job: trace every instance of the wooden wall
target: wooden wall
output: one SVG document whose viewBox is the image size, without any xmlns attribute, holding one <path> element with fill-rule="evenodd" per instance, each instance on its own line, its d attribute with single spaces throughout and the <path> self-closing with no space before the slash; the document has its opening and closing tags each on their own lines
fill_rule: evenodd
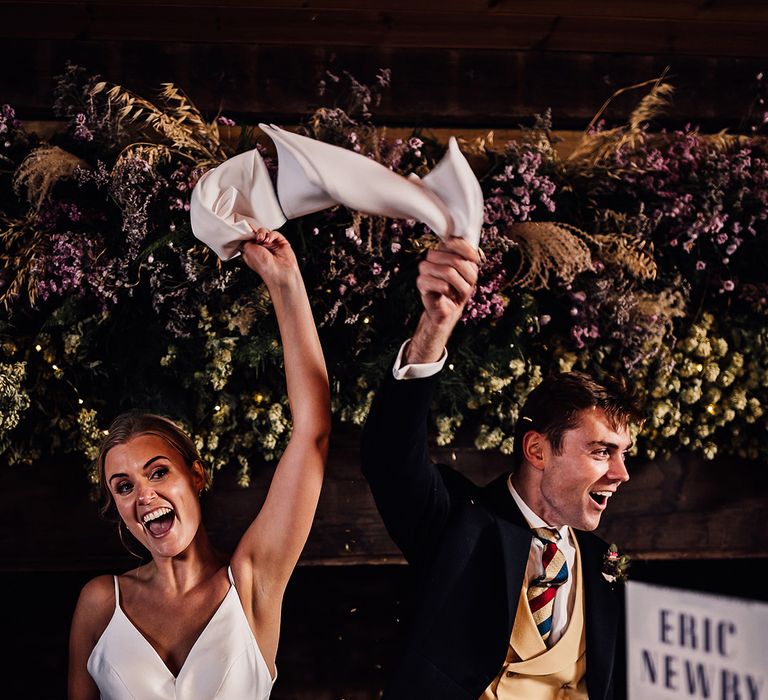
<svg viewBox="0 0 768 700">
<path fill-rule="evenodd" d="M 0 103 L 11 103 L 22 120 L 52 120 L 52 80 L 68 59 L 145 95 L 164 82 L 174 82 L 211 116 L 220 111 L 248 124 L 267 119 L 291 125 L 321 102 L 315 88 L 327 71 L 348 70 L 364 80 L 372 80 L 378 68 L 392 68 L 392 85 L 376 115 L 377 123 L 391 127 L 426 126 L 455 131 L 514 128 L 551 107 L 556 128 L 579 132 L 616 88 L 654 78 L 667 69 L 678 90 L 666 124 L 698 123 L 706 130 L 743 128 L 745 114 L 755 108 L 756 74 L 768 70 L 768 4 L 763 0 L 525 1 L 517 0 L 224 0 L 216 3 L 208 0 L 57 0 L 0 1 Z M 768 532 L 751 526 L 764 510 L 767 477 L 762 465 L 726 462 L 713 465 L 682 456 L 667 464 L 638 466 L 629 484 L 611 504 L 602 530 L 605 537 L 644 558 L 768 556 Z M 0 495 L 0 570 L 104 570 L 127 562 L 111 530 L 99 521 L 87 497 L 88 488 L 81 467 L 55 459 L 32 469 L 3 470 L 6 483 Z M 354 432 L 335 436 L 328 482 L 303 563 L 384 563 L 401 561 L 381 524 L 358 470 Z M 231 545 L 260 504 L 268 478 L 267 469 L 249 491 L 238 490 L 223 473 L 208 501 L 209 522 L 219 542 Z M 457 462 L 480 482 L 505 469 L 501 456 L 457 448 Z M 612 120 L 624 119 L 635 102 L 631 94 L 615 101 L 606 115 Z"/>
<path fill-rule="evenodd" d="M 0 1 L 0 99 L 15 105 L 22 118 L 50 118 L 51 81 L 68 59 L 145 94 L 165 80 L 179 84 L 201 108 L 242 118 L 294 122 L 317 103 L 316 86 L 327 70 L 348 70 L 369 81 L 380 67 L 392 68 L 393 85 L 376 115 L 381 124 L 456 125 L 466 127 L 512 127 L 536 113 L 552 107 L 557 128 L 581 128 L 615 89 L 653 78 L 668 68 L 679 90 L 670 119 L 677 123 L 696 122 L 710 129 L 738 126 L 754 97 L 755 75 L 766 68 L 768 8 L 762 0 L 539 1 L 471 0 L 251 0 L 89 1 L 55 0 Z M 616 102 L 608 117 L 621 120 L 633 103 L 631 97 Z"/>
<path fill-rule="evenodd" d="M 632 464 L 630 480 L 611 501 L 598 533 L 638 559 L 651 560 L 689 559 L 717 559 L 768 556 L 768 530 L 754 525 L 764 517 L 768 484 L 768 472 L 762 464 L 726 460 L 706 463 L 697 458 L 681 457 L 665 463 Z M 89 501 L 90 488 L 82 464 L 61 460 L 28 468 L 3 469 L 4 487 L 0 493 L 0 571 L 108 571 L 128 567 L 133 563 L 120 544 L 114 527 L 98 518 L 96 504 Z M 358 431 L 341 427 L 334 435 L 327 475 L 313 529 L 302 558 L 302 565 L 398 564 L 404 561 L 385 531 L 358 465 Z M 204 506 L 206 523 L 214 541 L 225 550 L 231 550 L 262 504 L 272 471 L 264 465 L 257 467 L 254 482 L 248 490 L 236 486 L 233 473 L 219 473 Z M 497 453 L 465 448 L 432 450 L 436 459 L 458 467 L 478 483 L 486 483 L 507 469 L 507 458 Z"/>
</svg>

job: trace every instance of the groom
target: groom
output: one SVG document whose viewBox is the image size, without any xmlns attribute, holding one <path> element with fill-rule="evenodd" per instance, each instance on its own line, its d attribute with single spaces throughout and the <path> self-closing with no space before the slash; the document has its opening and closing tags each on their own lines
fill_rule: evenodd
<svg viewBox="0 0 768 700">
<path fill-rule="evenodd" d="M 446 465 L 433 464 L 428 455 L 427 420 L 432 395 L 447 355 L 445 347 L 477 280 L 478 253 L 464 240 L 453 238 L 431 251 L 420 265 L 417 286 L 425 308 L 414 335 L 403 347 L 374 401 L 362 438 L 362 467 L 388 531 L 415 571 L 416 587 L 413 614 L 405 647 L 383 696 L 392 700 L 508 700 L 621 699 L 623 695 L 623 608 L 617 593 L 601 574 L 607 544 L 592 534 L 610 498 L 629 477 L 623 459 L 631 444 L 628 425 L 642 421 L 639 413 L 621 387 L 612 380 L 600 383 L 580 373 L 563 373 L 546 379 L 527 398 L 516 427 L 513 471 L 480 488 Z"/>
</svg>

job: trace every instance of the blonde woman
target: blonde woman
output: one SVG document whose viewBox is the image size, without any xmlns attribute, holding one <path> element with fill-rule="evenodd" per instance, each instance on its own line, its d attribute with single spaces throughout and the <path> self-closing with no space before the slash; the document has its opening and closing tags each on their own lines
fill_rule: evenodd
<svg viewBox="0 0 768 700">
<path fill-rule="evenodd" d="M 102 486 L 126 529 L 149 551 L 149 562 L 120 576 L 98 576 L 83 587 L 75 612 L 70 637 L 69 700 L 141 698 L 145 700 L 267 699 L 275 681 L 281 607 L 285 588 L 309 533 L 321 487 L 330 429 L 328 380 L 322 352 L 305 289 L 294 254 L 287 240 L 277 232 L 258 228 L 253 241 L 243 244 L 244 262 L 264 279 L 274 304 L 283 345 L 287 388 L 293 422 L 292 437 L 278 464 L 265 503 L 228 560 L 213 549 L 201 521 L 199 496 L 206 482 L 205 468 L 189 437 L 167 419 L 147 414 L 124 414 L 115 421 L 103 443 L 98 460 Z"/>
</svg>

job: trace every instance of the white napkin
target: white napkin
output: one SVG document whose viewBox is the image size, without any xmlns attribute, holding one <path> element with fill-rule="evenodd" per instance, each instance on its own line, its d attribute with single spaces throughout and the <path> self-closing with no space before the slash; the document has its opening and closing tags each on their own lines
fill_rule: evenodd
<svg viewBox="0 0 768 700">
<path fill-rule="evenodd" d="M 194 235 L 209 246 L 222 260 L 228 260 L 239 255 L 242 243 L 255 237 L 251 225 L 257 228 L 263 227 L 273 230 L 283 225 L 286 221 L 273 187 L 266 166 L 257 150 L 253 149 L 230 159 L 205 173 L 194 187 L 190 203 L 190 219 Z"/>
<path fill-rule="evenodd" d="M 411 218 L 424 222 L 441 238 L 453 235 L 466 238 L 474 247 L 478 247 L 483 218 L 483 199 L 480 186 L 454 138 L 450 139 L 448 152 L 432 172 L 420 180 L 414 175 L 407 179 L 363 155 L 286 131 L 272 125 L 259 124 L 276 144 L 279 162 L 276 197 L 262 160 L 256 150 L 234 157 L 203 176 L 193 192 L 190 211 L 193 233 L 225 260 L 237 255 L 243 241 L 254 237 L 246 222 L 277 229 L 288 218 L 295 218 L 339 204 L 365 213 L 393 218 Z"/>
</svg>

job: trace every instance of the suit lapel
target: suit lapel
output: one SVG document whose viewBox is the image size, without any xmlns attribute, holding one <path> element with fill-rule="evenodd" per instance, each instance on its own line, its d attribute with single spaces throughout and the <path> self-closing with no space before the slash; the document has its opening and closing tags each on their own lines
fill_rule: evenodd
<svg viewBox="0 0 768 700">
<path fill-rule="evenodd" d="M 616 596 L 610 585 L 602 576 L 602 558 L 606 547 L 600 539 L 583 532 L 575 531 L 580 546 L 585 590 L 585 615 L 587 654 L 587 679 L 590 698 L 601 700 L 605 698 L 615 660 L 616 639 L 619 610 Z"/>
<path fill-rule="evenodd" d="M 504 474 L 493 481 L 483 490 L 487 505 L 497 517 L 496 524 L 499 531 L 503 554 L 506 579 L 508 627 L 510 637 L 516 613 L 520 592 L 523 582 L 532 539 L 532 535 L 525 519 L 513 500 L 508 488 L 508 474 Z"/>
</svg>

